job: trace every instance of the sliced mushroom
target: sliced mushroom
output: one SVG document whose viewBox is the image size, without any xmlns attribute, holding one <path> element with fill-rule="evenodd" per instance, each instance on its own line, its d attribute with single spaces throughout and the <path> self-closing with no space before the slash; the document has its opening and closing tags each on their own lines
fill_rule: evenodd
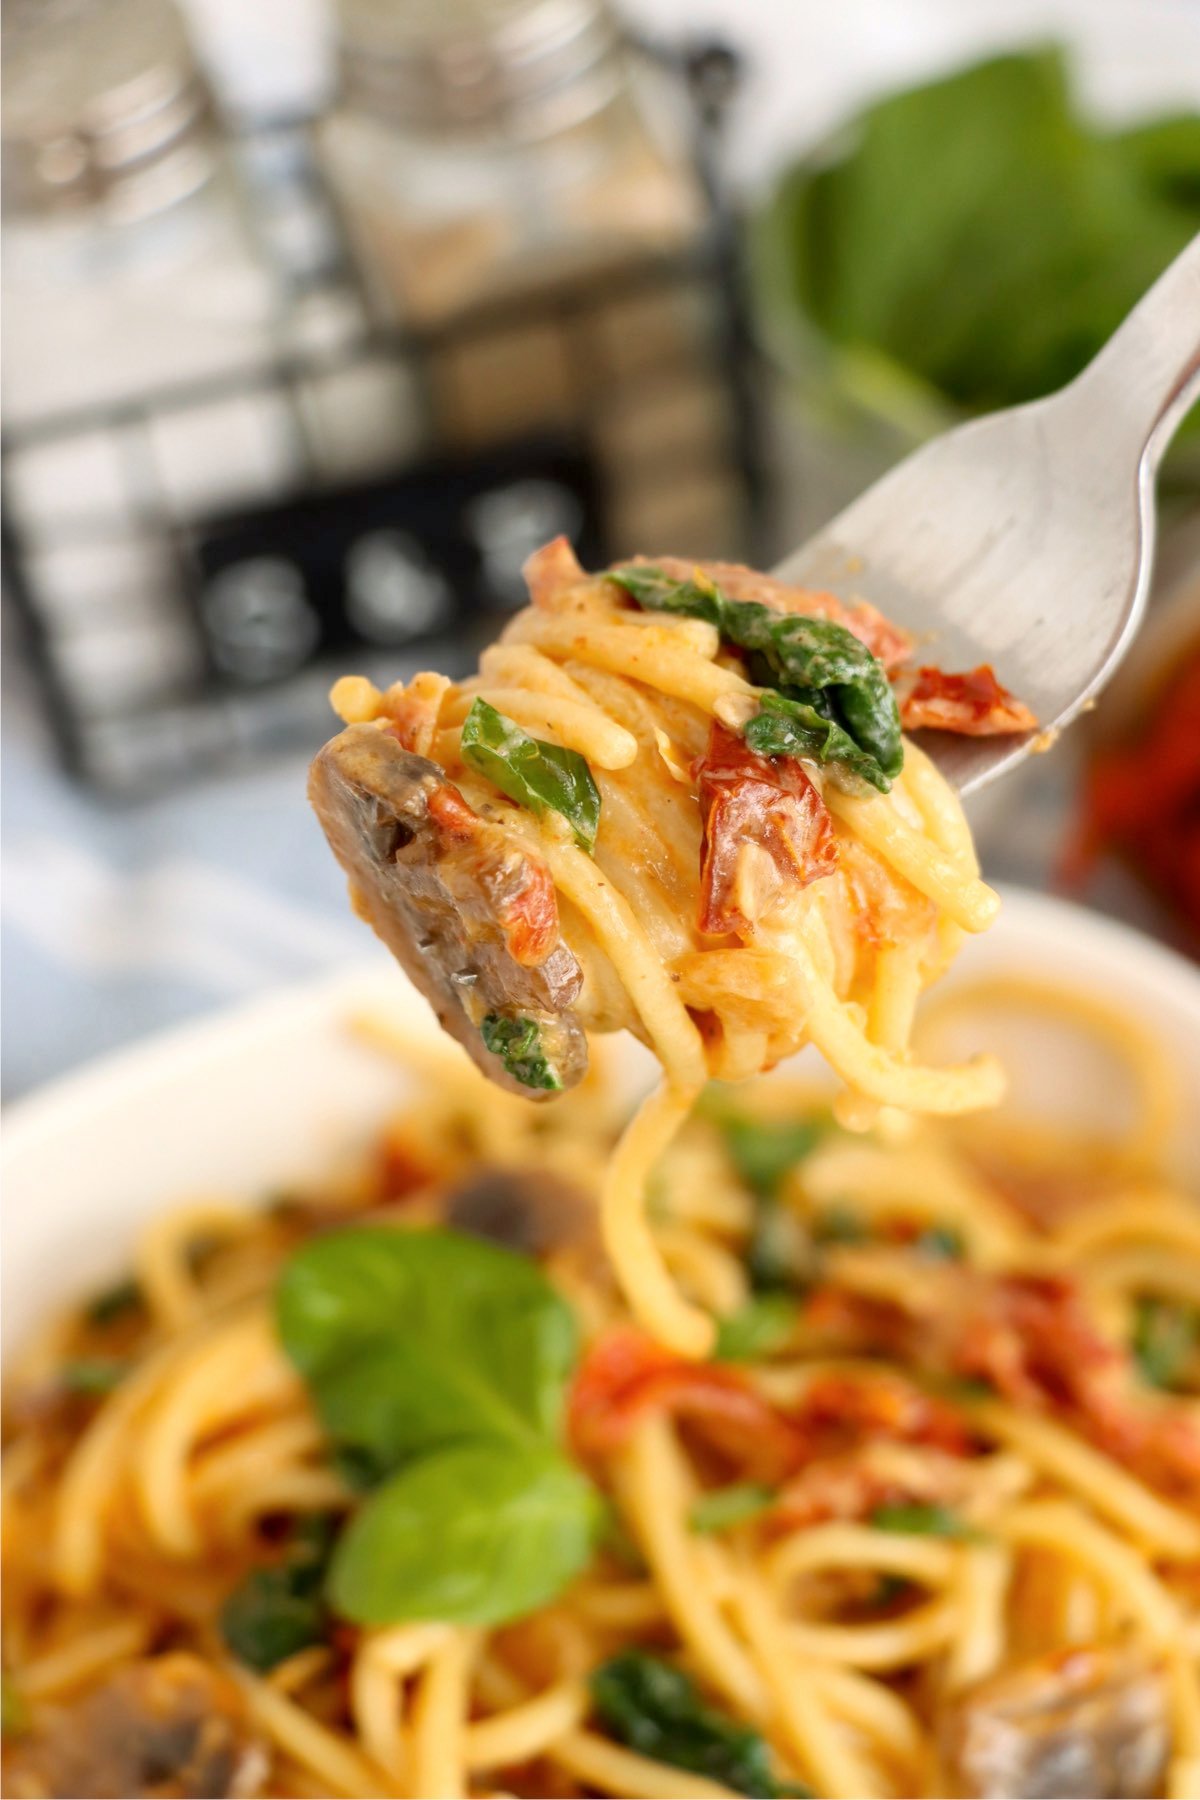
<svg viewBox="0 0 1200 1800">
<path fill-rule="evenodd" d="M 1162 1666 L 1130 1646 L 1089 1646 L 1066 1650 L 991 1677 L 959 1698 L 943 1726 L 943 1751 L 954 1794 L 1009 1800 L 1132 1800 L 1161 1793 L 1171 1745 L 1167 1683 Z"/>
<path fill-rule="evenodd" d="M 15 1800 L 45 1800 L 86 1795 L 95 1800 L 229 1800 L 259 1794 L 269 1766 L 266 1748 L 251 1730 L 240 1694 L 232 1681 L 191 1654 L 172 1653 L 123 1667 L 74 1703 L 51 1708 L 30 1732 L 5 1745 L 4 1792 Z"/>
<path fill-rule="evenodd" d="M 445 1194 L 445 1221 L 450 1227 L 526 1254 L 536 1256 L 581 1244 L 598 1245 L 596 1207 L 588 1195 L 571 1181 L 544 1170 L 476 1166 Z"/>
<path fill-rule="evenodd" d="M 322 748 L 310 771 L 309 796 L 335 854 L 349 877 L 353 903 L 429 1000 L 443 1026 L 460 1040 L 489 1078 L 529 1098 L 545 1098 L 553 1087 L 523 1084 L 484 1042 L 484 1026 L 531 1024 L 556 1088 L 572 1087 L 587 1069 L 587 1039 L 573 1007 L 583 981 L 579 964 L 560 938 L 555 888 L 544 862 L 502 827 L 478 817 L 437 764 L 406 749 L 385 721 L 351 725 Z"/>
</svg>

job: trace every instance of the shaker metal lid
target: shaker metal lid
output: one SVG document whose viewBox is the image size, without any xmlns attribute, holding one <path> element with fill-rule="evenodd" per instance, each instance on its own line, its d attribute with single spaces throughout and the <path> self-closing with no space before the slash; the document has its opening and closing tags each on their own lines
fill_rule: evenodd
<svg viewBox="0 0 1200 1800">
<path fill-rule="evenodd" d="M 172 0 L 5 0 L 2 84 L 3 197 L 5 206 L 22 213 L 91 205 L 107 200 L 121 187 L 171 162 L 169 179 L 138 180 L 138 211 L 154 210 L 199 185 L 208 172 L 209 157 L 201 151 L 213 111 L 209 90 Z"/>
<path fill-rule="evenodd" d="M 605 106 L 622 83 L 620 28 L 605 0 L 335 0 L 342 95 L 347 103 L 401 127 L 434 133 L 498 133 L 511 138 L 533 138 L 566 128 Z"/>
</svg>

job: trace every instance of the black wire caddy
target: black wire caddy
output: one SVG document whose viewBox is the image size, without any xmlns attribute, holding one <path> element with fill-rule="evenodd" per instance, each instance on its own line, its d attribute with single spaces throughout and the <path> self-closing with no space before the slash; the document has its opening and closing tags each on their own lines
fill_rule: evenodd
<svg viewBox="0 0 1200 1800">
<path fill-rule="evenodd" d="M 233 131 L 254 225 L 284 286 L 322 328 L 281 334 L 264 355 L 212 378 L 167 382 L 131 400 L 60 410 L 6 430 L 2 443 L 3 586 L 6 611 L 19 627 L 62 765 L 104 795 L 127 797 L 215 768 L 319 740 L 327 728 L 330 676 L 351 669 L 388 683 L 428 664 L 461 674 L 524 598 L 520 565 L 537 544 L 565 531 L 588 567 L 643 549 L 755 558 L 762 548 L 766 495 L 736 217 L 724 181 L 723 128 L 738 85 L 738 58 L 720 42 L 666 49 L 639 44 L 686 100 L 693 165 L 705 203 L 701 228 L 682 251 L 658 252 L 481 305 L 436 327 L 381 323 L 366 300 L 335 197 L 320 168 L 309 118 L 251 121 Z M 170 459 L 174 436 L 209 432 L 221 460 L 222 422 L 235 409 L 271 420 L 271 461 L 226 498 L 183 491 Z M 514 368 L 552 353 L 559 373 L 548 416 L 507 432 L 502 418 L 471 421 L 467 404 L 479 366 Z M 104 470 L 102 499 L 56 503 L 55 460 L 88 455 Z M 382 419 L 371 443 L 348 454 L 330 425 L 329 395 L 343 424 L 371 407 Z M 660 323 L 683 308 L 700 323 L 704 373 L 698 405 L 695 360 Z"/>
</svg>

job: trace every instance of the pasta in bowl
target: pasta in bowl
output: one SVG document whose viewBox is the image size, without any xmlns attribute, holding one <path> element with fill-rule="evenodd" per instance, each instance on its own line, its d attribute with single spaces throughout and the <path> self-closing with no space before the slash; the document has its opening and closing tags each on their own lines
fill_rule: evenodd
<svg viewBox="0 0 1200 1800">
<path fill-rule="evenodd" d="M 596 1241 L 595 1196 L 640 1084 L 600 1050 L 586 1078 L 548 1110 L 503 1093 L 417 1024 L 374 1028 L 387 1054 L 342 1042 L 344 1014 L 378 978 L 290 1011 L 201 1052 L 143 1059 L 141 1074 L 13 1131 L 8 1197 L 44 1254 L 76 1229 L 67 1192 L 55 1204 L 51 1138 L 66 1128 L 76 1164 L 123 1189 L 120 1235 L 142 1220 L 129 1270 L 80 1296 L 40 1285 L 35 1329 L 9 1364 L 5 1500 L 6 1792 L 328 1794 L 1189 1793 L 1197 1777 L 1196 1211 L 1166 1151 L 1179 1087 L 1196 1078 L 1196 977 L 1147 945 L 1068 910 L 1018 897 L 980 960 L 1024 1025 L 1035 1089 L 1074 1066 L 1075 1106 L 1042 1120 L 922 1120 L 902 1142 L 843 1131 L 807 1064 L 745 1087 L 710 1087 L 659 1164 L 649 1228 L 672 1279 L 719 1326 L 718 1355 L 687 1358 L 652 1340 L 631 1315 Z M 196 1190 L 229 1177 L 220 1119 L 261 1108 L 261 1139 L 291 1133 L 290 1155 L 244 1150 L 244 1186 L 275 1197 L 248 1211 L 212 1194 L 163 1212 L 186 1185 L 135 1154 L 149 1105 Z M 991 1032 L 996 993 L 977 998 L 951 978 L 938 1039 Z M 360 1150 L 335 1157 L 337 1101 L 359 1108 L 366 1069 L 379 1078 L 368 1112 L 347 1111 Z M 10 1215 L 6 1276 L 17 1296 L 34 1266 Z M 1090 978 L 1083 1009 L 1064 1013 L 1049 973 Z M 171 1086 L 189 1088 L 190 1128 L 172 1110 Z M 121 1106 L 129 1110 L 124 1164 L 112 1148 Z M 303 1062 L 324 1033 L 316 1085 Z M 1013 985 L 1014 952 L 1033 985 Z"/>
</svg>

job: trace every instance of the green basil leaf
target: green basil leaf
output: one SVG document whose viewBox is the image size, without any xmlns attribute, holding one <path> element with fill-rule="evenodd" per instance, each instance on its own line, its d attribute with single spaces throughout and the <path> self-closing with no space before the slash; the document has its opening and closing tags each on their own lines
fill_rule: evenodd
<svg viewBox="0 0 1200 1800">
<path fill-rule="evenodd" d="M 783 1346 L 792 1335 L 798 1318 L 797 1302 L 785 1292 L 769 1291 L 757 1295 L 736 1312 L 719 1319 L 714 1356 L 719 1361 L 751 1361 L 768 1356 Z"/>
<path fill-rule="evenodd" d="M 772 1506 L 777 1496 L 776 1490 L 762 1483 L 744 1482 L 729 1485 L 706 1493 L 692 1506 L 688 1521 L 693 1532 L 707 1534 L 721 1532 L 759 1516 Z"/>
<path fill-rule="evenodd" d="M 316 1515 L 299 1526 L 282 1561 L 251 1572 L 228 1598 L 220 1614 L 219 1625 L 224 1642 L 239 1662 L 264 1673 L 308 1646 L 326 1641 L 329 1617 L 322 1590 L 337 1523 L 335 1515 Z"/>
<path fill-rule="evenodd" d="M 1200 1348 L 1200 1308 L 1154 1296 L 1140 1296 L 1136 1303 L 1132 1344 L 1134 1358 L 1144 1379 L 1153 1386 L 1167 1390 L 1174 1388 Z"/>
<path fill-rule="evenodd" d="M 277 1289 L 277 1322 L 284 1348 L 311 1387 L 321 1416 L 334 1439 L 386 1469 L 405 1456 L 481 1434 L 533 1439 L 554 1434 L 560 1424 L 566 1382 L 576 1359 L 577 1332 L 572 1312 L 534 1263 L 498 1246 L 447 1231 L 366 1227 L 330 1233 L 303 1247 L 288 1263 Z"/>
<path fill-rule="evenodd" d="M 819 711 L 814 704 L 778 693 L 763 693 L 759 712 L 746 724 L 743 734 L 746 743 L 760 755 L 806 758 L 828 766 L 831 777 L 851 791 L 859 791 L 863 783 L 885 793 L 890 790 L 891 780 L 874 756 L 861 749 L 837 722 Z"/>
<path fill-rule="evenodd" d="M 752 675 L 759 686 L 774 686 L 790 704 L 790 742 L 798 747 L 765 750 L 746 728 L 746 741 L 761 754 L 801 755 L 838 766 L 886 791 L 904 764 L 899 709 L 886 672 L 877 657 L 846 627 L 832 620 L 780 612 L 759 602 L 727 600 L 717 585 L 699 572 L 691 579 L 676 580 L 650 565 L 620 565 L 608 574 L 645 608 L 700 618 L 716 625 L 726 642 L 748 651 L 753 659 Z"/>
<path fill-rule="evenodd" d="M 567 819 L 582 850 L 593 851 L 600 815 L 600 795 L 586 759 L 579 753 L 534 738 L 479 697 L 473 703 L 462 726 L 461 743 L 463 758 L 511 799 L 536 811 L 554 810 Z"/>
<path fill-rule="evenodd" d="M 871 1523 L 878 1529 L 903 1534 L 926 1535 L 962 1539 L 976 1538 L 979 1533 L 951 1509 L 939 1504 L 914 1502 L 879 1506 L 871 1515 Z"/>
<path fill-rule="evenodd" d="M 590 1685 L 595 1712 L 611 1736 L 643 1755 L 724 1784 L 735 1792 L 765 1800 L 783 1796 L 808 1796 L 812 1791 L 800 1784 L 780 1781 L 773 1772 L 769 1748 L 761 1734 L 708 1702 L 688 1675 L 660 1657 L 641 1650 L 627 1650 L 610 1659 L 593 1673 Z"/>
<path fill-rule="evenodd" d="M 545 1053 L 540 1029 L 536 1022 L 526 1017 L 511 1018 L 493 1011 L 483 1018 L 480 1029 L 485 1046 L 491 1053 L 500 1057 L 507 1073 L 527 1087 L 540 1090 L 558 1091 L 562 1088 L 562 1080 Z"/>
<path fill-rule="evenodd" d="M 92 1398 L 105 1397 L 115 1389 L 128 1372 L 130 1365 L 124 1360 L 102 1357 L 88 1357 L 68 1360 L 63 1366 L 60 1377 L 64 1390 L 72 1394 Z"/>
<path fill-rule="evenodd" d="M 551 1601 L 589 1561 L 603 1510 L 593 1487 L 562 1455 L 547 1446 L 494 1440 L 459 1445 L 424 1457 L 390 1479 L 370 1497 L 340 1538 L 329 1573 L 328 1594 L 337 1613 L 367 1626 L 426 1619 L 465 1624 L 495 1624 L 520 1617 Z"/>
</svg>

